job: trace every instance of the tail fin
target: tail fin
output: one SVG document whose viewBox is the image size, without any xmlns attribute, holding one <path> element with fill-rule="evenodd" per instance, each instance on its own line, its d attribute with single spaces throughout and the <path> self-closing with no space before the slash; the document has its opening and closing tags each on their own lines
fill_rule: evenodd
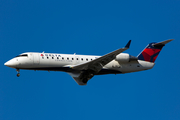
<svg viewBox="0 0 180 120">
<path fill-rule="evenodd" d="M 170 39 L 165 41 L 157 43 L 152 43 L 148 44 L 148 46 L 137 56 L 139 60 L 145 60 L 143 61 L 153 62 L 154 63 L 157 57 L 161 50 L 165 45 L 166 44 L 174 39 Z"/>
</svg>

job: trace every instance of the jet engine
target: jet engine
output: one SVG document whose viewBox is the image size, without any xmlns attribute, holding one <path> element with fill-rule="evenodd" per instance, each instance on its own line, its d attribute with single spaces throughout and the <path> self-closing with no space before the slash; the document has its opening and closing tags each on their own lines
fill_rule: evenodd
<svg viewBox="0 0 180 120">
<path fill-rule="evenodd" d="M 132 56 L 126 53 L 120 53 L 122 54 L 118 54 L 115 59 L 116 61 L 121 62 L 127 62 L 134 61 L 138 60 L 138 58 L 134 56 Z"/>
</svg>

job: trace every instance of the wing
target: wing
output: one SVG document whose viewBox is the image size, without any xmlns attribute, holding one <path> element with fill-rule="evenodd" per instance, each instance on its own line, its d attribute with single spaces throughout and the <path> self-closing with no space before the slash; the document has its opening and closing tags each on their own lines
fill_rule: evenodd
<svg viewBox="0 0 180 120">
<path fill-rule="evenodd" d="M 106 65 L 108 63 L 115 59 L 117 55 L 128 49 L 130 45 L 131 41 L 131 39 L 124 48 L 121 48 L 112 52 L 102 56 L 96 59 L 86 63 L 71 67 L 73 68 L 71 69 L 82 70 L 89 70 L 87 69 L 92 70 L 98 72 L 102 69 L 102 67 Z"/>
<path fill-rule="evenodd" d="M 75 80 L 78 85 L 86 85 L 87 83 L 88 82 L 83 82 L 83 81 L 80 77 L 81 73 L 79 72 L 80 73 L 76 73 L 68 72 L 69 75 Z"/>
<path fill-rule="evenodd" d="M 71 75 L 76 82 L 80 85 L 86 85 L 87 81 L 93 77 L 94 75 L 95 74 L 99 72 L 103 67 L 104 66 L 116 58 L 116 56 L 129 48 L 131 41 L 131 39 L 126 45 L 124 48 L 121 48 L 112 52 L 102 56 L 94 60 L 90 61 L 89 62 L 74 66 L 70 67 L 73 69 L 80 72 L 76 73 L 78 72 L 74 73 L 67 73 Z"/>
</svg>

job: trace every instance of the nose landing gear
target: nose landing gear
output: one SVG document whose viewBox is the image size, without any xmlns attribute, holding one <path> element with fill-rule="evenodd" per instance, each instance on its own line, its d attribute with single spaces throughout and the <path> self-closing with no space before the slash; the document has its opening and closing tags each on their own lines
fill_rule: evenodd
<svg viewBox="0 0 180 120">
<path fill-rule="evenodd" d="M 17 73 L 17 77 L 19 77 L 20 76 L 19 69 L 16 69 Z"/>
</svg>

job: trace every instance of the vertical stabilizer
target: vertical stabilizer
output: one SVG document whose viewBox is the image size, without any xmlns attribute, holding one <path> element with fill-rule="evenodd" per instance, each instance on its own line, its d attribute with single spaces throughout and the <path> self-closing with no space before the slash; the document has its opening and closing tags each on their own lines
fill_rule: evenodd
<svg viewBox="0 0 180 120">
<path fill-rule="evenodd" d="M 171 40 L 162 41 L 164 42 L 154 43 L 155 42 L 148 44 L 148 46 L 137 56 L 139 60 L 148 61 L 149 62 L 153 62 L 154 63 L 157 57 L 162 49 L 165 45 L 166 44 L 174 39 L 169 39 Z"/>
</svg>

